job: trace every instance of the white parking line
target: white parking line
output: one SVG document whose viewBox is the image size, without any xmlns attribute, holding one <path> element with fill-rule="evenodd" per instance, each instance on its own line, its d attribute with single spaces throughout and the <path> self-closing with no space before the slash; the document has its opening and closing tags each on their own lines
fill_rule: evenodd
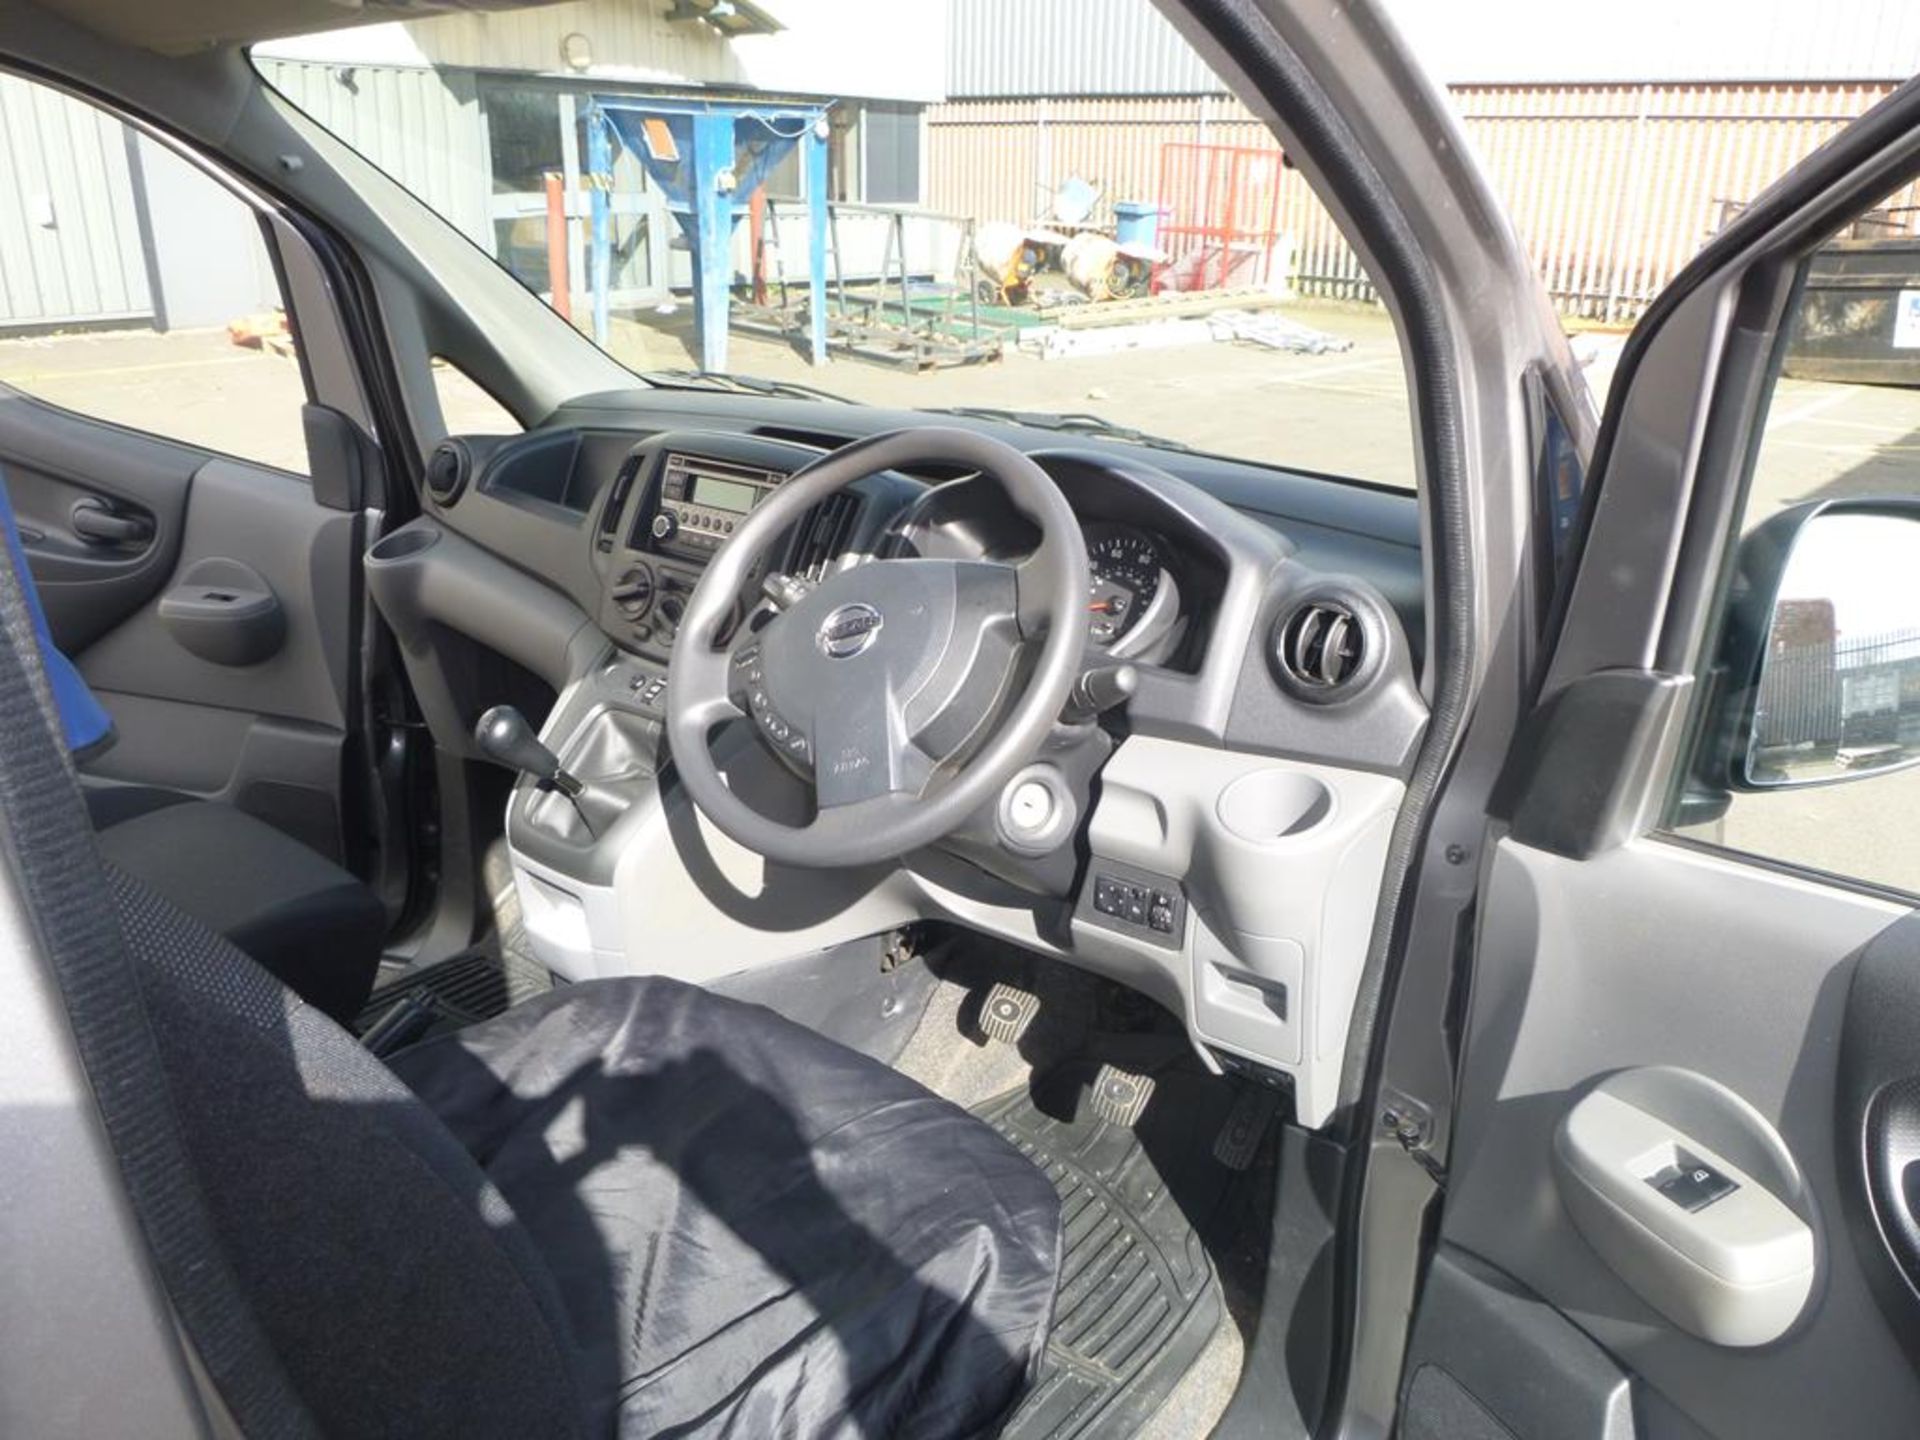
<svg viewBox="0 0 1920 1440">
<path fill-rule="evenodd" d="M 1397 369 L 1399 363 L 1397 359 L 1360 359 L 1323 367 L 1316 366 L 1297 375 L 1284 373 L 1263 377 L 1264 380 L 1282 384 L 1308 385 L 1334 375 L 1358 371 L 1377 370 L 1391 365 Z"/>
<path fill-rule="evenodd" d="M 1856 398 L 1858 392 L 1851 388 L 1843 388 L 1814 398 L 1790 410 L 1773 412 L 1769 417 L 1764 428 L 1768 432 L 1803 422 Z"/>
<path fill-rule="evenodd" d="M 1821 428 L 1835 428 L 1901 436 L 1909 435 L 1920 429 L 1920 412 L 1916 412 L 1912 420 L 1904 424 L 1881 423 L 1833 418 L 1813 417 L 1807 422 Z"/>
</svg>

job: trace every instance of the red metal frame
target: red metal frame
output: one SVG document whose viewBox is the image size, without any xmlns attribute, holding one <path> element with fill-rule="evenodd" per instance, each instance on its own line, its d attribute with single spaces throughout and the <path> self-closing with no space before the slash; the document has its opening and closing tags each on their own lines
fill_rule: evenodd
<svg viewBox="0 0 1920 1440">
<path fill-rule="evenodd" d="M 1272 254 L 1279 237 L 1279 218 L 1284 160 L 1277 147 L 1243 147 L 1174 142 L 1161 146 L 1158 243 L 1168 258 L 1156 267 L 1153 289 L 1167 289 L 1174 278 L 1193 281 L 1178 287 L 1186 290 L 1229 287 L 1233 283 L 1268 285 Z M 1236 278 L 1236 270 L 1250 258 L 1253 273 Z"/>
</svg>

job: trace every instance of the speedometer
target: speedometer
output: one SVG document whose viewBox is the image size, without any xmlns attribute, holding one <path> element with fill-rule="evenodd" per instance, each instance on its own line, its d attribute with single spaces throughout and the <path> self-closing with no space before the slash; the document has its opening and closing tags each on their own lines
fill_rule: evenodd
<svg viewBox="0 0 1920 1440">
<path fill-rule="evenodd" d="M 1159 544 L 1147 533 L 1122 527 L 1088 533 L 1088 551 L 1090 578 L 1089 637 L 1096 645 L 1107 647 L 1117 642 L 1150 607 L 1160 586 L 1164 568 Z"/>
</svg>

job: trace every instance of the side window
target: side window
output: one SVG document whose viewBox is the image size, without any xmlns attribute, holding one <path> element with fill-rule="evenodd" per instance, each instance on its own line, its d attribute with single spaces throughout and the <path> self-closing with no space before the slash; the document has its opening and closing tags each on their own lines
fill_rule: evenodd
<svg viewBox="0 0 1920 1440">
<path fill-rule="evenodd" d="M 1708 703 L 1716 718 L 1702 727 L 1693 793 L 1680 799 L 1674 829 L 1679 834 L 1739 852 L 1907 892 L 1920 893 L 1920 224 L 1920 210 L 1896 203 L 1862 217 L 1811 255 L 1781 358 L 1741 520 L 1741 540 Z M 1722 802 L 1712 781 L 1731 777 L 1734 793 Z"/>
<path fill-rule="evenodd" d="M 300 410 L 307 396 L 258 218 L 251 208 L 170 150 L 83 101 L 24 78 L 0 75 L 0 396 L 8 388 L 89 417 L 301 474 L 308 468 Z"/>
</svg>

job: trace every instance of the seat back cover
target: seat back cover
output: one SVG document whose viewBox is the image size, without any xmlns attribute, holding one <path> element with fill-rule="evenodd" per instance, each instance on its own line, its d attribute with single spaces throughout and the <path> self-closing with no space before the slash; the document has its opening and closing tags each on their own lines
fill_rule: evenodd
<svg viewBox="0 0 1920 1440">
<path fill-rule="evenodd" d="M 583 1432 L 573 1341 L 553 1280 L 496 1190 L 440 1123 L 370 1055 L 227 943 L 135 882 L 102 865 L 68 759 L 15 566 L 9 557 L 0 569 L 0 843 L 31 909 L 142 1231 L 179 1323 L 244 1434 L 556 1436 Z"/>
</svg>

